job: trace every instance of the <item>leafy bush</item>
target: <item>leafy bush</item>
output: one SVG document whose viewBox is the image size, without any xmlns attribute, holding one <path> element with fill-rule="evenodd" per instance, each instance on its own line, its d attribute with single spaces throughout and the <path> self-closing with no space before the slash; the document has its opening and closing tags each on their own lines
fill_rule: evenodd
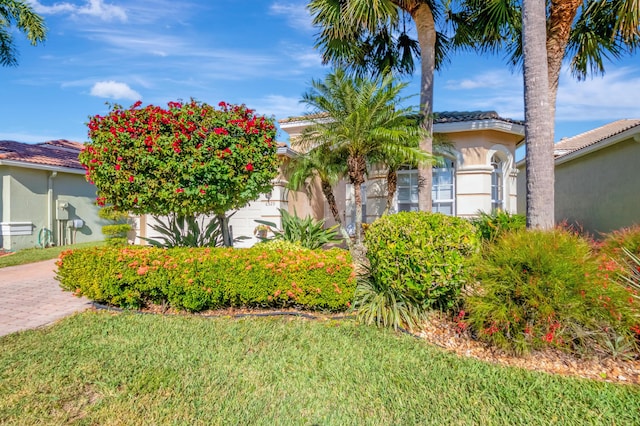
<svg viewBox="0 0 640 426">
<path fill-rule="evenodd" d="M 205 225 L 207 218 L 201 214 L 199 217 L 171 214 L 164 220 L 155 216 L 153 217 L 157 224 L 150 227 L 161 235 L 158 239 L 139 237 L 154 246 L 167 248 L 178 247 L 213 247 L 222 246 L 223 242 L 221 228 L 218 218 L 208 218 L 209 222 Z"/>
<path fill-rule="evenodd" d="M 491 213 L 480 212 L 478 217 L 473 219 L 472 222 L 476 229 L 479 237 L 482 241 L 493 241 L 502 235 L 507 232 L 518 230 L 525 229 L 526 225 L 526 218 L 524 215 L 512 214 L 502 210 L 497 210 Z"/>
<path fill-rule="evenodd" d="M 117 249 L 108 247 L 63 252 L 60 257 L 57 277 L 62 288 L 96 301 L 126 308 L 138 308 L 152 303 L 190 311 L 199 311 L 231 306 L 266 307 L 298 306 L 309 309 L 344 310 L 350 305 L 356 285 L 355 275 L 348 252 L 338 249 L 322 251 L 300 250 L 296 251 L 262 250 L 258 246 L 249 249 L 213 248 L 181 248 L 163 249 L 152 247 L 130 247 Z"/>
<path fill-rule="evenodd" d="M 261 224 L 268 226 L 274 235 L 273 239 L 278 240 L 284 240 L 294 243 L 298 243 L 303 247 L 309 249 L 317 249 L 328 243 L 337 242 L 341 242 L 337 232 L 338 224 L 325 230 L 324 226 L 325 220 L 318 221 L 308 216 L 304 218 L 300 218 L 296 214 L 292 215 L 283 209 L 278 209 L 281 215 L 282 229 L 277 229 L 276 223 L 260 220 L 255 221 Z"/>
<path fill-rule="evenodd" d="M 394 288 L 416 304 L 445 309 L 450 308 L 456 304 L 462 287 L 469 282 L 469 275 L 466 267 L 472 254 L 476 251 L 477 245 L 473 226 L 466 220 L 437 213 L 421 212 L 402 212 L 396 214 L 384 216 L 370 225 L 365 236 L 365 243 L 374 281 L 384 288 Z"/>
<path fill-rule="evenodd" d="M 480 286 L 465 299 L 469 326 L 481 339 L 505 349 L 520 353 L 541 347 L 551 345 L 579 354 L 613 354 L 614 345 L 637 349 L 633 328 L 637 323 L 638 304 L 632 300 L 627 289 L 610 283 L 607 269 L 592 252 L 588 240 L 565 230 L 558 229 L 551 231 L 521 231 L 507 234 L 487 247 L 474 269 Z"/>
<path fill-rule="evenodd" d="M 270 239 L 272 240 L 267 240 L 260 242 L 258 247 L 264 250 L 274 250 L 293 251 L 297 251 L 305 249 L 300 243 L 287 241 L 282 239 Z"/>
<path fill-rule="evenodd" d="M 106 244 L 113 246 L 121 246 L 129 244 L 127 236 L 128 232 L 132 230 L 132 226 L 126 221 L 130 218 L 127 213 L 116 210 L 113 206 L 106 206 L 98 210 L 98 216 L 103 219 L 110 221 L 112 225 L 104 225 L 101 230 L 106 239 Z"/>
<path fill-rule="evenodd" d="M 624 257 L 622 250 L 624 248 L 636 256 L 640 256 L 640 224 L 629 227 L 616 230 L 604 235 L 604 238 L 599 248 L 602 253 L 621 261 Z"/>
</svg>

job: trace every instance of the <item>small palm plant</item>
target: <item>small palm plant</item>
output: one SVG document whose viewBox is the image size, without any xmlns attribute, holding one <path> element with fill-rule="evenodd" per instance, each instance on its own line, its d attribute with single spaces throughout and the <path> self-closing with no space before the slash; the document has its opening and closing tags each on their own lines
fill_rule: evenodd
<svg viewBox="0 0 640 426">
<path fill-rule="evenodd" d="M 274 235 L 273 239 L 286 241 L 300 244 L 302 247 L 310 249 L 317 249 L 328 243 L 337 243 L 342 241 L 339 237 L 337 232 L 338 224 L 329 228 L 324 228 L 324 220 L 315 220 L 309 216 L 302 218 L 298 217 L 295 213 L 292 215 L 283 209 L 278 209 L 281 215 L 282 229 L 279 229 L 275 223 L 261 220 L 254 220 L 262 226 L 268 227 Z M 267 240 L 265 237 L 260 239 Z"/>
</svg>

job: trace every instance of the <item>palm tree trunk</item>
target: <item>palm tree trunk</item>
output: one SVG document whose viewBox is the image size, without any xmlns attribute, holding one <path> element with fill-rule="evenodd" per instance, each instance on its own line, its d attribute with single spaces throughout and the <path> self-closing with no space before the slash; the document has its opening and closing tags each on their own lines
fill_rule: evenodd
<svg viewBox="0 0 640 426">
<path fill-rule="evenodd" d="M 387 194 L 386 207 L 383 215 L 388 214 L 392 206 L 394 197 L 397 190 L 397 170 L 393 169 L 389 169 L 387 173 Z"/>
<path fill-rule="evenodd" d="M 350 182 L 353 186 L 354 190 L 355 214 L 355 245 L 359 247 L 362 243 L 362 201 L 361 186 L 364 182 L 364 178 L 366 174 L 366 158 L 358 156 L 354 157 L 350 156 L 347 161 L 348 167 L 348 171 Z"/>
<path fill-rule="evenodd" d="M 327 181 L 321 179 L 321 185 L 322 191 L 328 203 L 331 212 L 334 219 L 338 225 L 342 226 L 342 223 L 337 206 L 337 204 L 332 188 L 331 184 Z"/>
<path fill-rule="evenodd" d="M 427 2 L 415 2 L 412 8 L 406 9 L 411 15 L 416 25 L 421 54 L 421 72 L 420 105 L 423 116 L 422 125 L 429 134 L 420 144 L 420 148 L 431 155 L 433 148 L 433 82 L 435 67 L 435 54 L 436 32 L 433 14 Z M 432 167 L 430 163 L 422 163 L 418 168 L 418 181 L 419 185 L 418 206 L 420 211 L 432 211 Z"/>
<path fill-rule="evenodd" d="M 555 119 L 556 100 L 562 63 L 568 43 L 573 23 L 580 5 L 582 5 L 584 0 L 552 0 L 549 15 L 547 29 L 547 38 L 546 42 L 547 52 L 549 91 L 549 103 L 551 111 L 551 117 Z"/>
<path fill-rule="evenodd" d="M 523 0 L 523 35 L 525 122 L 526 150 L 527 210 L 527 228 L 551 229 L 554 225 L 554 194 L 553 119 L 550 113 L 546 42 L 546 21 L 545 0 Z"/>
</svg>

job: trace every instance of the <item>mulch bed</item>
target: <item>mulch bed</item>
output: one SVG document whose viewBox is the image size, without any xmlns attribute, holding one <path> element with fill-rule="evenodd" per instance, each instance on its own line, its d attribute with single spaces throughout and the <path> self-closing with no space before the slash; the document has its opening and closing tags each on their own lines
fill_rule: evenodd
<svg viewBox="0 0 640 426">
<path fill-rule="evenodd" d="M 466 333 L 462 333 L 455 323 L 442 315 L 434 314 L 414 336 L 461 356 L 469 357 L 500 365 L 517 367 L 535 371 L 623 384 L 640 384 L 640 360 L 579 358 L 555 349 L 548 349 L 523 356 L 515 356 L 473 339 Z M 338 320 L 352 317 L 348 314 L 336 314 L 317 312 L 302 311 L 291 308 L 285 308 L 277 310 L 240 308 L 228 308 L 191 314 L 157 305 L 145 308 L 139 312 L 148 314 L 187 315 L 215 317 L 278 316 L 300 317 L 323 320 Z M 100 305 L 95 306 L 102 308 L 107 308 Z"/>
</svg>

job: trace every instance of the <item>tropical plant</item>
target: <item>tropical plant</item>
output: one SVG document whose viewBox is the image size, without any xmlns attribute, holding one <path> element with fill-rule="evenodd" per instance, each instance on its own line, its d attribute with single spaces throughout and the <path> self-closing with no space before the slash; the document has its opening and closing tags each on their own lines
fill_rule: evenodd
<svg viewBox="0 0 640 426">
<path fill-rule="evenodd" d="M 258 198 L 261 193 L 269 192 L 278 170 L 277 147 L 274 141 L 276 131 L 273 119 L 258 115 L 243 105 L 230 105 L 220 101 L 219 109 L 193 100 L 187 103 L 169 102 L 167 109 L 151 105 L 142 108 L 139 101 L 126 110 L 115 104 L 106 116 L 97 115 L 90 118 L 88 125 L 90 141 L 78 157 L 86 170 L 87 179 L 97 185 L 98 204 L 111 203 L 119 210 L 141 214 L 147 213 L 162 216 L 174 213 L 180 216 L 215 215 L 220 223 L 225 245 L 232 245 L 226 212 L 243 207 L 250 201 Z"/>
<path fill-rule="evenodd" d="M 380 275 L 374 270 L 369 269 L 364 271 L 358 278 L 352 307 L 356 314 L 357 320 L 364 324 L 397 329 L 403 327 L 413 330 L 419 327 L 420 323 L 426 319 L 427 310 L 422 303 L 414 299 L 401 288 L 397 287 L 386 281 L 380 279 Z"/>
<path fill-rule="evenodd" d="M 35 46 L 39 43 L 43 43 L 46 36 L 46 27 L 43 18 L 36 13 L 31 5 L 27 2 L 16 0 L 0 0 L 0 65 L 5 66 L 13 66 L 17 65 L 17 52 L 13 38 L 13 30 L 14 26 L 20 31 L 25 34 L 31 45 Z"/>
<path fill-rule="evenodd" d="M 277 225 L 272 222 L 261 220 L 254 220 L 258 223 L 269 227 L 274 234 L 273 239 L 286 241 L 299 244 L 304 248 L 311 249 L 317 249 L 328 243 L 335 243 L 343 241 L 338 236 L 337 232 L 338 224 L 326 229 L 324 229 L 324 220 L 317 221 L 310 216 L 303 218 L 298 217 L 295 213 L 292 215 L 285 210 L 280 208 L 282 229 L 278 229 Z"/>
<path fill-rule="evenodd" d="M 321 50 L 323 61 L 352 70 L 357 74 L 395 72 L 411 74 L 414 68 L 413 56 L 419 54 L 421 66 L 420 99 L 420 109 L 424 131 L 419 147 L 428 154 L 432 154 L 433 100 L 433 86 L 434 72 L 445 59 L 449 40 L 436 29 L 436 22 L 443 15 L 437 2 L 417 0 L 312 0 L 308 6 L 313 18 L 313 24 L 319 28 L 316 47 Z M 419 191 L 419 210 L 431 211 L 431 196 L 432 176 L 431 163 L 419 163 L 418 171 L 421 184 Z M 407 16 L 414 22 L 417 33 L 417 42 L 410 36 L 410 32 L 406 27 Z"/>
<path fill-rule="evenodd" d="M 164 221 L 161 217 L 153 216 L 155 223 L 149 226 L 161 236 L 156 238 L 138 237 L 153 246 L 168 248 L 177 247 L 214 247 L 223 246 L 222 234 L 220 223 L 217 217 L 211 218 L 201 215 L 199 217 L 178 215 L 179 214 L 169 214 Z"/>
<path fill-rule="evenodd" d="M 399 94 L 408 84 L 397 83 L 391 75 L 371 79 L 347 75 L 343 69 L 337 69 L 334 73 L 330 73 L 323 81 L 313 80 L 311 89 L 303 95 L 303 101 L 317 112 L 327 113 L 322 119 L 312 119 L 313 124 L 306 128 L 301 136 L 300 143 L 310 147 L 324 146 L 332 150 L 345 153 L 347 164 L 347 177 L 354 188 L 355 214 L 355 245 L 362 245 L 362 205 L 361 186 L 365 181 L 368 160 L 389 156 L 416 163 L 428 160 L 430 156 L 416 147 L 416 142 L 425 138 L 425 130 L 415 125 L 411 117 L 414 111 L 412 107 L 400 107 L 401 103 L 407 99 Z"/>
<path fill-rule="evenodd" d="M 328 145 L 321 145 L 312 148 L 307 152 L 299 155 L 291 160 L 287 167 L 289 178 L 288 188 L 297 191 L 306 186 L 309 181 L 317 177 L 320 181 L 322 193 L 327 201 L 329 208 L 336 223 L 342 226 L 342 220 L 339 213 L 333 189 L 334 185 L 339 181 L 339 179 L 346 175 L 347 169 L 346 159 L 343 151 L 332 150 Z"/>
<path fill-rule="evenodd" d="M 616 351 L 625 346 L 638 349 L 634 330 L 639 326 L 637 302 L 630 301 L 628 290 L 622 286 L 612 285 L 610 273 L 616 269 L 615 264 L 603 264 L 592 252 L 590 242 L 575 234 L 559 228 L 551 231 L 535 230 L 510 232 L 486 247 L 473 270 L 478 283 L 465 297 L 465 310 L 468 314 L 468 324 L 480 339 L 507 350 L 520 353 L 547 346 L 552 346 L 578 354 L 613 355 L 612 350 Z"/>
</svg>

